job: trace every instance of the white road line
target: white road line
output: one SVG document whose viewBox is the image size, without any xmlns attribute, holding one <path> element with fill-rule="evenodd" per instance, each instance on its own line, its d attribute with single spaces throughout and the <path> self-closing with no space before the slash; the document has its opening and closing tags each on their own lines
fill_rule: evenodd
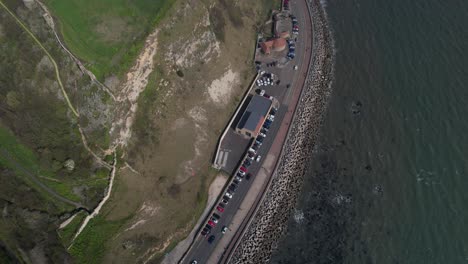
<svg viewBox="0 0 468 264">
<path fill-rule="evenodd" d="M 229 152 L 225 152 L 224 158 L 222 166 L 225 167 L 226 167 L 227 163 L 228 155 L 229 157 Z"/>
</svg>

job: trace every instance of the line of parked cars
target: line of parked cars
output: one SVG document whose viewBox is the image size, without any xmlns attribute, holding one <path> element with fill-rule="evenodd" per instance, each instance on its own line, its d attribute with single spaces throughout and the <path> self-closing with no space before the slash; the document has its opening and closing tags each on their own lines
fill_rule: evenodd
<svg viewBox="0 0 468 264">
<path fill-rule="evenodd" d="M 266 86 L 273 85 L 275 84 L 274 80 L 275 76 L 273 73 L 266 73 L 265 71 L 261 71 L 260 74 L 260 79 L 259 77 L 256 81 L 257 86 Z"/>
<path fill-rule="evenodd" d="M 255 139 L 253 143 L 247 152 L 247 153 L 233 180 L 227 189 L 221 200 L 216 207 L 217 212 L 213 213 L 209 218 L 207 222 L 202 230 L 200 234 L 205 237 L 209 237 L 207 239 L 208 243 L 213 243 L 216 238 L 215 235 L 211 234 L 212 229 L 216 227 L 226 206 L 233 197 L 234 194 L 243 179 L 249 180 L 252 178 L 252 174 L 248 173 L 248 169 L 254 162 L 260 162 L 261 156 L 257 154 L 258 150 L 263 143 L 274 119 L 278 109 L 276 108 L 272 108 L 269 113 L 263 125 L 259 134 Z M 224 225 L 221 231 L 224 235 L 228 228 Z"/>
</svg>

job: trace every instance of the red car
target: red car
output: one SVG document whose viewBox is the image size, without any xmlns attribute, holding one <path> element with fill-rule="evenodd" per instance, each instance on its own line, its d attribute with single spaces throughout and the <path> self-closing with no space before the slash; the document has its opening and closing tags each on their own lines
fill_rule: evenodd
<svg viewBox="0 0 468 264">
<path fill-rule="evenodd" d="M 217 225 L 211 220 L 209 220 L 208 223 L 210 226 L 214 227 Z"/>
<path fill-rule="evenodd" d="M 222 206 L 217 206 L 216 210 L 217 209 L 219 212 L 223 213 L 221 212 L 224 212 L 224 208 L 220 207 Z"/>
<path fill-rule="evenodd" d="M 241 171 L 246 172 L 247 172 L 247 169 L 245 167 L 241 166 L 240 169 Z"/>
</svg>

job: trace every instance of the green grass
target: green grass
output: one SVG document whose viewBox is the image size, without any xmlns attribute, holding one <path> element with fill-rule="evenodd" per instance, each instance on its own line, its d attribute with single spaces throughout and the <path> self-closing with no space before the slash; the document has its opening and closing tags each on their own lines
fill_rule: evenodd
<svg viewBox="0 0 468 264">
<path fill-rule="evenodd" d="M 16 137 L 3 127 L 0 127 L 0 165 L 10 169 L 15 172 L 16 175 L 23 175 L 26 181 L 34 186 L 39 191 L 44 194 L 45 193 L 42 189 L 31 181 L 24 171 L 19 168 L 20 167 L 37 177 L 40 175 L 47 177 L 54 178 L 52 173 L 41 168 L 37 158 L 33 151 L 17 141 Z M 40 181 L 46 184 L 53 189 L 59 194 L 73 201 L 80 201 L 79 197 L 72 193 L 70 186 L 61 182 L 46 180 L 39 178 Z"/>
<path fill-rule="evenodd" d="M 176 0 L 136 0 L 132 1 L 124 0 L 45 0 L 54 16 L 58 18 L 62 36 L 70 50 L 87 64 L 88 68 L 101 80 L 112 73 L 119 75 L 130 67 L 143 44 L 145 38 L 156 24 L 161 20 Z"/>
<path fill-rule="evenodd" d="M 68 247 L 72 241 L 72 240 L 79 228 L 82 222 L 85 218 L 87 215 L 84 211 L 80 211 L 75 217 L 65 228 L 58 230 L 58 234 L 61 240 L 65 247 Z"/>
<path fill-rule="evenodd" d="M 129 218 L 113 221 L 106 220 L 103 216 L 99 215 L 91 220 L 81 234 L 77 237 L 69 251 L 74 258 L 75 263 L 84 263 L 88 264 L 97 263 L 101 263 L 107 248 L 105 245 L 113 236 L 117 234 L 119 230 Z"/>
</svg>

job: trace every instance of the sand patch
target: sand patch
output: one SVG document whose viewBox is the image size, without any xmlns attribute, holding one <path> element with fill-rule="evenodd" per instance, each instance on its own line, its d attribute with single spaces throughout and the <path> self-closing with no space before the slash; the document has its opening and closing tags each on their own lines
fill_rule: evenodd
<svg viewBox="0 0 468 264">
<path fill-rule="evenodd" d="M 208 88 L 208 92 L 211 99 L 215 103 L 220 105 L 224 105 L 228 103 L 233 90 L 233 86 L 237 85 L 239 82 L 238 78 L 239 74 L 229 69 L 223 76 L 218 79 L 214 80 Z"/>
</svg>

